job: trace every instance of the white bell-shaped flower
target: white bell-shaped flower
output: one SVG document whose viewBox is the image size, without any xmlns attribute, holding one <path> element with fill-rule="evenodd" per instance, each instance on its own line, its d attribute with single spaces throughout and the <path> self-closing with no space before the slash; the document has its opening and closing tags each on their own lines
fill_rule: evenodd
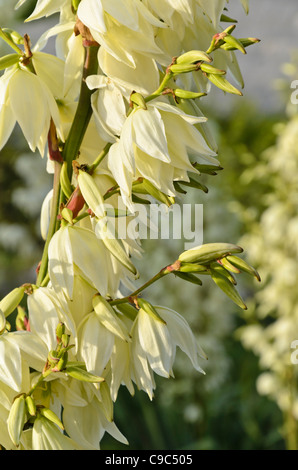
<svg viewBox="0 0 298 470">
<path fill-rule="evenodd" d="M 182 111 L 175 107 L 163 102 L 155 102 L 147 104 L 147 109 L 137 108 L 130 114 L 123 126 L 119 141 L 112 145 L 108 155 L 108 166 L 119 186 L 125 204 L 133 211 L 131 202 L 132 182 L 139 177 L 143 177 L 147 179 L 159 190 L 170 196 L 175 196 L 176 193 L 172 182 L 177 178 L 177 174 L 183 175 L 179 178 L 188 181 L 187 171 L 195 172 L 188 155 L 189 151 L 195 157 L 206 161 L 212 164 L 218 165 L 215 152 L 208 146 L 201 133 L 195 128 L 195 124 L 205 122 L 206 118 L 187 115 Z"/>
<path fill-rule="evenodd" d="M 46 82 L 39 76 L 16 66 L 7 71 L 0 79 L 0 149 L 4 146 L 12 131 L 16 122 L 19 124 L 30 148 L 34 152 L 37 148 L 43 157 L 51 119 L 53 119 L 58 132 L 63 139 L 63 134 L 60 122 L 59 110 L 54 97 Z"/>
</svg>

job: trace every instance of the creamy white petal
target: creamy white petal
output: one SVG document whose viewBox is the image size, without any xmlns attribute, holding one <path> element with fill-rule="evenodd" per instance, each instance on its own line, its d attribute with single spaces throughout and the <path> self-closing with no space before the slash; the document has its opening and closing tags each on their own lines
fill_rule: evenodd
<svg viewBox="0 0 298 470">
<path fill-rule="evenodd" d="M 99 320 L 96 314 L 93 312 L 88 317 L 81 328 L 80 337 L 80 357 L 86 364 L 87 370 L 97 375 L 101 376 L 111 356 L 114 343 L 114 336 Z"/>
<path fill-rule="evenodd" d="M 169 157 L 167 142 L 165 134 L 165 127 L 161 116 L 159 112 L 156 108 L 148 108 L 148 110 L 138 109 L 133 116 L 133 133 L 134 131 L 133 140 L 137 146 L 146 153 L 153 157 L 166 162 L 170 162 L 170 155 Z"/>
<path fill-rule="evenodd" d="M 96 30 L 102 33 L 106 33 L 106 27 L 104 17 L 104 11 L 101 0 L 82 0 L 79 5 L 77 13 L 78 17 L 88 28 Z"/>
<path fill-rule="evenodd" d="M 205 359 L 206 359 L 206 356 L 201 349 L 200 349 L 188 323 L 180 314 L 168 308 L 164 307 L 156 307 L 157 310 L 161 317 L 167 322 L 167 326 L 173 341 L 190 359 L 195 369 L 202 373 L 204 373 L 198 362 L 198 357 L 199 355 Z"/>
<path fill-rule="evenodd" d="M 86 279 L 92 283 L 103 296 L 107 295 L 107 276 L 104 268 L 106 265 L 106 258 L 105 249 L 92 231 L 78 226 L 68 227 L 73 256 L 73 261 L 81 271 Z"/>
<path fill-rule="evenodd" d="M 21 391 L 22 377 L 22 369 L 21 356 L 19 348 L 17 345 L 9 340 L 9 333 L 1 335 L 0 340 L 0 381 L 7 385 L 19 393 Z"/>
<path fill-rule="evenodd" d="M 61 288 L 71 300 L 73 293 L 73 282 L 74 276 L 73 255 L 68 228 L 60 228 L 51 239 L 48 252 L 49 256 L 49 273 L 51 282 L 54 287 Z"/>
<path fill-rule="evenodd" d="M 137 319 L 139 336 L 141 346 L 143 349 L 147 358 L 151 368 L 158 374 L 165 377 L 169 377 L 172 367 L 174 355 L 174 351 L 170 335 L 167 326 L 160 321 L 157 321 L 140 308 Z"/>
</svg>

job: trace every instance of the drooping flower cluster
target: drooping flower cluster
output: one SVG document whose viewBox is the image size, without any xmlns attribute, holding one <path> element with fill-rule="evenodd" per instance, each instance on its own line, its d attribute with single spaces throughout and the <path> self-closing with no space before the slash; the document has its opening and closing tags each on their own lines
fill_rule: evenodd
<svg viewBox="0 0 298 470">
<path fill-rule="evenodd" d="M 113 407 L 120 386 L 124 384 L 133 396 L 135 386 L 153 398 L 155 386 L 154 374 L 171 378 L 177 346 L 185 352 L 196 370 L 202 372 L 198 357 L 205 357 L 198 345 L 188 324 L 180 314 L 163 306 L 153 306 L 139 295 L 148 285 L 172 273 L 187 281 L 201 284 L 198 274 L 210 275 L 216 284 L 240 307 L 247 308 L 236 290 L 232 273 L 242 270 L 255 275 L 255 271 L 237 256 L 243 250 L 236 245 L 219 243 L 201 246 L 187 251 L 139 289 L 135 282 L 139 275 L 133 261 L 142 251 L 138 232 L 130 229 L 130 236 L 120 237 L 118 233 L 135 219 L 137 203 L 149 204 L 153 199 L 170 206 L 182 192 L 183 184 L 205 189 L 197 179 L 201 173 L 213 174 L 220 169 L 213 140 L 209 138 L 206 122 L 195 101 L 204 95 L 213 83 L 225 92 L 242 93 L 224 77 L 228 69 L 241 86 L 242 82 L 234 51 L 244 51 L 255 39 L 238 39 L 232 35 L 234 25 L 224 29 L 221 23 L 225 0 L 210 2 L 199 0 L 177 2 L 172 0 L 147 1 L 135 0 L 39 0 L 28 21 L 59 13 L 59 23 L 44 34 L 33 48 L 28 35 L 22 38 L 11 30 L 1 30 L 0 36 L 16 51 L 0 59 L 0 65 L 4 72 L 0 79 L 0 147 L 4 147 L 17 121 L 31 149 L 48 156 L 48 170 L 54 173 L 54 184 L 42 207 L 41 224 L 45 247 L 35 283 L 16 288 L 0 302 L 0 388 L 1 394 L 0 443 L 7 449 L 98 449 L 105 431 L 124 443 L 126 439 L 113 422 Z M 51 36 L 56 36 L 57 57 L 41 51 Z M 6 318 L 17 310 L 16 331 L 12 331 Z"/>
</svg>

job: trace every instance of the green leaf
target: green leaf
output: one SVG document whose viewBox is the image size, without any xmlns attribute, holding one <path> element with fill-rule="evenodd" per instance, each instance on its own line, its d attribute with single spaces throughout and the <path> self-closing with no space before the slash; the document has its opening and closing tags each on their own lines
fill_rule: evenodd
<svg viewBox="0 0 298 470">
<path fill-rule="evenodd" d="M 0 70 L 3 70 L 10 67 L 14 65 L 19 61 L 20 57 L 20 55 L 15 53 L 13 54 L 9 54 L 4 56 L 0 58 Z"/>
</svg>

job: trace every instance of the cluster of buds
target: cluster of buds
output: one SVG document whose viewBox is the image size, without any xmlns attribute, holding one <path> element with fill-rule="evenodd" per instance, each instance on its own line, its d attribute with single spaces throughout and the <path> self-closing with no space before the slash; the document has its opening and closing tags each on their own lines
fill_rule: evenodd
<svg viewBox="0 0 298 470">
<path fill-rule="evenodd" d="M 260 275 L 256 270 L 245 261 L 235 254 L 244 252 L 242 248 L 236 245 L 224 243 L 210 243 L 193 248 L 182 253 L 174 264 L 168 268 L 173 273 L 184 280 L 198 285 L 202 285 L 202 280 L 197 276 L 204 275 L 209 275 L 221 290 L 240 307 L 245 310 L 248 308 L 235 287 L 238 284 L 233 274 L 238 274 L 242 272 L 248 273 L 260 281 Z"/>
</svg>

